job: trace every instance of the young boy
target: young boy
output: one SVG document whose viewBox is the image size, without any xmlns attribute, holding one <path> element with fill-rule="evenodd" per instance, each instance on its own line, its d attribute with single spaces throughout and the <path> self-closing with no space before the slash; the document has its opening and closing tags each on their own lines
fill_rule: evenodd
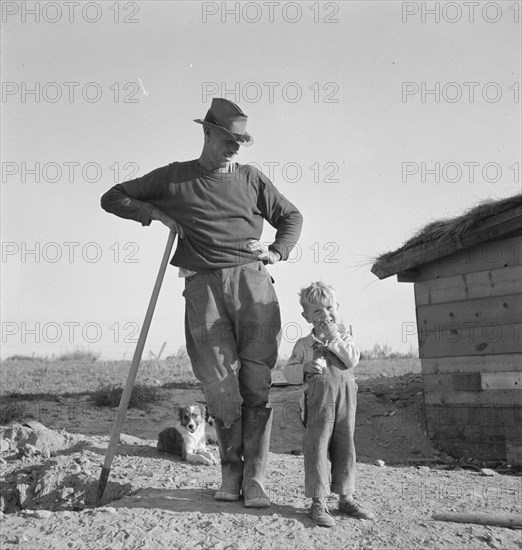
<svg viewBox="0 0 522 550">
<path fill-rule="evenodd" d="M 303 309 L 302 315 L 312 326 L 312 333 L 296 342 L 293 352 L 284 369 L 284 376 L 289 382 L 298 383 L 306 382 L 305 399 L 305 421 L 306 430 L 304 440 L 305 496 L 313 498 L 310 513 L 315 524 L 326 527 L 333 527 L 335 523 L 324 500 L 332 492 L 339 494 L 339 512 L 361 519 L 374 519 L 374 515 L 353 501 L 356 456 L 354 442 L 357 385 L 351 370 L 357 365 L 360 355 L 350 335 L 339 320 L 335 289 L 321 282 L 315 282 L 300 291 L 300 303 Z M 331 482 L 328 464 L 328 454 L 331 462 Z"/>
</svg>

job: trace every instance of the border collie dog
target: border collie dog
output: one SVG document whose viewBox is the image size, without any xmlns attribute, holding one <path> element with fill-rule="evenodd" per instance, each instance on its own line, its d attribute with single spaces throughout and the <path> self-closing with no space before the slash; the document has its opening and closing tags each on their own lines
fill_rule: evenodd
<svg viewBox="0 0 522 550">
<path fill-rule="evenodd" d="M 217 459 L 206 449 L 207 435 L 207 429 L 211 432 L 213 427 L 205 421 L 206 411 L 204 406 L 199 404 L 178 407 L 178 417 L 174 423 L 174 426 L 166 428 L 159 433 L 157 447 L 159 451 L 177 455 L 188 462 L 194 464 L 213 465 L 218 463 Z"/>
</svg>

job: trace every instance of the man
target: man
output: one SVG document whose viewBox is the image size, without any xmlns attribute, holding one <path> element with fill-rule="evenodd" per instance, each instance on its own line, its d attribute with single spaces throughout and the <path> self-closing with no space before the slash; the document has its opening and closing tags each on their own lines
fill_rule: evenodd
<svg viewBox="0 0 522 550">
<path fill-rule="evenodd" d="M 179 234 L 177 248 L 171 262 L 185 279 L 185 327 L 186 345 L 195 375 L 201 383 L 211 415 L 215 418 L 221 459 L 222 483 L 215 496 L 217 500 L 237 501 L 242 494 L 245 507 L 269 507 L 270 501 L 264 490 L 264 478 L 270 438 L 272 418 L 269 397 L 272 370 L 277 358 L 281 324 L 278 301 L 266 265 L 287 259 L 301 232 L 302 216 L 293 204 L 287 200 L 261 172 L 252 166 L 238 164 L 233 160 L 240 146 L 251 146 L 254 138 L 246 132 L 247 117 L 237 105 L 225 99 L 214 98 L 204 120 L 196 119 L 203 126 L 204 142 L 200 157 L 196 160 L 172 163 L 137 179 L 115 186 L 102 196 L 101 205 L 108 212 L 148 225 L 156 219 Z M 259 243 L 264 219 L 277 229 L 274 241 L 268 248 Z"/>
</svg>

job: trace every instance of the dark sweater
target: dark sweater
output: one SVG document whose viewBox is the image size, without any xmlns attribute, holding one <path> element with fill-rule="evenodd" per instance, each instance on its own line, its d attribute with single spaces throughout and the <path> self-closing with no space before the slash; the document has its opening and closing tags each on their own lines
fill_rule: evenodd
<svg viewBox="0 0 522 550">
<path fill-rule="evenodd" d="M 261 171 L 252 166 L 239 164 L 234 172 L 205 172 L 197 160 L 182 162 L 176 162 L 155 170 L 139 178 L 114 186 L 101 197 L 101 205 L 103 209 L 118 216 L 151 225 L 151 209 L 155 206 L 171 217 L 183 227 L 185 239 L 179 239 L 171 264 L 193 271 L 205 272 L 255 261 L 257 256 L 247 249 L 246 244 L 250 239 L 260 239 L 265 218 L 277 231 L 275 241 L 269 248 L 280 254 L 282 260 L 286 260 L 292 248 L 298 240 L 302 225 L 302 216 L 295 206 L 283 196 Z"/>
</svg>

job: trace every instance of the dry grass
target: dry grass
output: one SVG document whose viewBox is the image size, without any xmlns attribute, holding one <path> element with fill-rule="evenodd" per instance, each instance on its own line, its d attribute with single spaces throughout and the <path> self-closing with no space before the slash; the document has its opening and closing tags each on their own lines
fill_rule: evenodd
<svg viewBox="0 0 522 550">
<path fill-rule="evenodd" d="M 28 360 L 5 360 L 0 363 L 0 396 L 37 396 L 66 396 L 72 394 L 95 394 L 105 387 L 105 393 L 124 386 L 130 369 L 130 361 L 86 361 L 38 360 L 32 358 Z M 192 372 L 188 359 L 171 358 L 163 361 L 142 361 L 136 379 L 136 386 L 153 388 L 197 385 L 197 381 Z M 413 357 L 408 358 L 384 358 L 362 359 L 356 369 L 356 375 L 360 378 L 377 378 L 383 376 L 398 376 L 408 373 L 421 373 L 420 359 Z M 282 370 L 286 362 L 286 358 L 280 358 L 274 370 L 273 380 L 283 381 Z"/>
<path fill-rule="evenodd" d="M 421 373 L 421 362 L 419 358 L 413 357 L 403 358 L 394 359 L 386 358 L 362 359 L 356 367 L 354 373 L 356 378 L 376 378 L 398 376 L 410 373 Z M 286 361 L 283 359 L 278 361 L 272 376 L 273 381 L 281 382 L 285 380 L 282 371 Z"/>
<path fill-rule="evenodd" d="M 375 359 L 361 360 L 354 371 L 357 378 L 371 378 L 401 376 L 410 373 L 421 373 L 421 362 L 419 358 L 411 357 L 413 358 L 389 359 Z"/>
<path fill-rule="evenodd" d="M 154 386 L 149 386 L 139 383 L 134 385 L 128 405 L 129 408 L 138 408 L 144 410 L 148 410 L 151 403 L 156 402 L 161 400 L 159 389 Z M 118 407 L 124 390 L 122 385 L 108 384 L 99 387 L 92 395 L 93 402 L 98 406 Z"/>
<path fill-rule="evenodd" d="M 0 407 L 0 425 L 6 425 L 15 422 L 19 422 L 23 419 L 29 417 L 24 413 L 26 413 L 24 405 L 20 403 L 16 402 L 10 402 L 6 403 L 2 403 Z"/>
<path fill-rule="evenodd" d="M 18 360 L 14 361 L 8 360 L 0 362 L 0 395 L 25 394 L 40 394 L 63 395 L 78 393 L 94 393 L 102 386 L 116 385 L 121 386 L 125 384 L 130 367 L 130 361 L 86 361 L 36 360 L 32 359 L 28 361 Z M 179 363 L 168 361 L 142 361 L 137 375 L 136 384 L 159 387 L 167 383 L 195 384 L 196 380 L 188 363 Z"/>
<path fill-rule="evenodd" d="M 488 218 L 496 216 L 508 210 L 518 207 L 522 204 L 522 195 L 518 194 L 511 197 L 499 200 L 486 200 L 478 204 L 461 215 L 454 218 L 434 221 L 426 225 L 398 249 L 391 251 L 385 253 L 376 258 L 376 263 L 386 262 L 390 258 L 398 254 L 402 254 L 406 251 L 417 246 L 429 243 L 432 246 L 437 246 L 442 248 L 442 245 L 459 239 L 464 232 Z"/>
</svg>

